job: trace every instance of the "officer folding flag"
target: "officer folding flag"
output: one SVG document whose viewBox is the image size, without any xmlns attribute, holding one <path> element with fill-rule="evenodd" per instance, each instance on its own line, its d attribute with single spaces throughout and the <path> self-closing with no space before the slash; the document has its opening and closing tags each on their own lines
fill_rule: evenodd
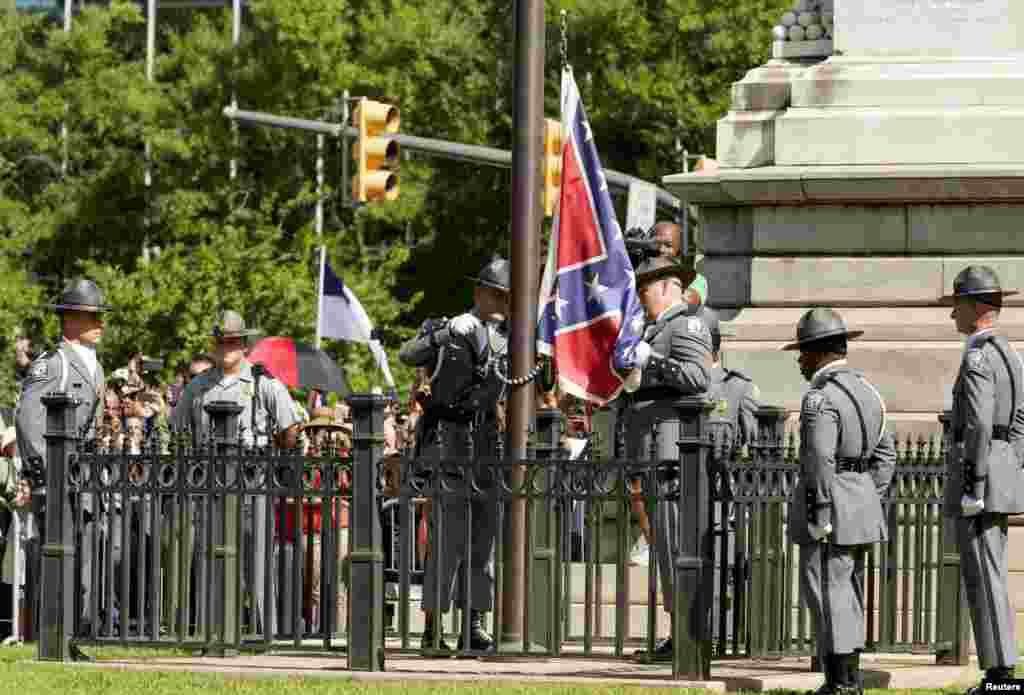
<svg viewBox="0 0 1024 695">
<path fill-rule="evenodd" d="M 624 375 L 635 366 L 634 351 L 644 324 L 632 267 L 609 193 L 602 166 L 571 69 L 563 70 L 561 107 L 562 119 L 561 188 L 554 218 L 553 232 L 539 298 L 538 352 L 553 357 L 562 389 L 575 396 L 601 405 L 613 399 L 622 391 Z"/>
<path fill-rule="evenodd" d="M 389 367 L 387 356 L 379 340 L 374 338 L 372 324 L 365 310 L 352 292 L 333 271 L 322 253 L 321 260 L 321 277 L 318 316 L 320 336 L 355 342 L 367 343 L 389 387 L 395 386 Z"/>
</svg>

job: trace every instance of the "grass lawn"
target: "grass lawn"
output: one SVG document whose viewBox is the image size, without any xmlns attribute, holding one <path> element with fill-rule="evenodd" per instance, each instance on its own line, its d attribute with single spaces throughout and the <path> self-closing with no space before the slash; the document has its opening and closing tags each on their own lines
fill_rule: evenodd
<svg viewBox="0 0 1024 695">
<path fill-rule="evenodd" d="M 341 678 L 313 678 L 291 677 L 241 678 L 213 674 L 111 671 L 49 663 L 32 663 L 36 649 L 32 646 L 0 648 L 0 682 L 8 695 L 33 695 L 39 693 L 67 695 L 187 695 L 203 693 L 245 693 L 249 695 L 364 695 L 573 695 L 582 691 L 596 695 L 656 695 L 667 690 L 609 685 L 596 681 L 593 685 L 565 684 L 543 684 L 491 681 L 475 683 L 349 681 Z M 151 655 L 174 656 L 174 651 L 91 647 L 86 650 L 99 659 L 141 659 Z M 934 691 L 922 690 L 908 691 L 869 691 L 877 695 L 910 692 L 920 695 L 927 693 L 962 693 L 962 690 Z"/>
</svg>

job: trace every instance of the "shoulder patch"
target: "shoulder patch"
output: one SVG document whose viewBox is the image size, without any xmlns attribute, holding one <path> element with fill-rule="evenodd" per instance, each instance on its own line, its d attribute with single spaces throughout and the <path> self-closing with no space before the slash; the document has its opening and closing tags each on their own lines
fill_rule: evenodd
<svg viewBox="0 0 1024 695">
<path fill-rule="evenodd" d="M 27 377 L 31 379 L 43 379 L 47 376 L 48 370 L 48 365 L 46 356 L 39 357 L 31 364 L 27 374 Z"/>
<path fill-rule="evenodd" d="M 694 334 L 702 334 L 706 329 L 704 322 L 700 318 L 694 317 L 687 318 L 687 328 L 689 333 Z"/>
<path fill-rule="evenodd" d="M 810 391 L 805 397 L 803 402 L 802 409 L 803 412 L 813 413 L 818 412 L 822 409 L 826 399 L 824 394 L 819 391 Z"/>
<path fill-rule="evenodd" d="M 723 398 L 724 399 L 719 399 L 714 402 L 714 408 L 713 413 L 718 416 L 722 417 L 726 416 L 728 412 L 729 404 L 728 400 Z"/>
<path fill-rule="evenodd" d="M 983 350 L 980 348 L 976 348 L 968 351 L 966 355 L 965 360 L 969 368 L 978 369 L 984 365 L 985 360 Z"/>
<path fill-rule="evenodd" d="M 751 384 L 751 397 L 756 401 L 761 401 L 761 393 L 759 387 L 755 384 Z"/>
</svg>

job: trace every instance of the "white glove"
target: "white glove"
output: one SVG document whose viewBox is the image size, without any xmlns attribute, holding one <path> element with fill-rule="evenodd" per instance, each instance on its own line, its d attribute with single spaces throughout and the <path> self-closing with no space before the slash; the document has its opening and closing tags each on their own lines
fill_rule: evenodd
<svg viewBox="0 0 1024 695">
<path fill-rule="evenodd" d="M 822 540 L 832 533 L 833 529 L 831 523 L 828 523 L 823 526 L 819 526 L 815 524 L 810 525 L 808 530 L 813 540 L 817 542 Z"/>
<path fill-rule="evenodd" d="M 477 321 L 471 314 L 462 314 L 453 319 L 448 325 L 448 329 L 452 335 L 463 337 L 468 336 L 475 332 Z"/>
<path fill-rule="evenodd" d="M 642 382 L 643 372 L 641 368 L 634 368 L 627 377 L 624 383 L 624 388 L 627 393 L 632 393 L 638 390 Z"/>
<path fill-rule="evenodd" d="M 634 348 L 635 366 L 640 370 L 645 369 L 653 352 L 653 351 L 649 343 L 641 340 Z"/>
<path fill-rule="evenodd" d="M 980 514 L 984 509 L 984 501 L 969 495 L 965 495 L 961 497 L 961 512 L 963 517 L 970 517 Z"/>
</svg>

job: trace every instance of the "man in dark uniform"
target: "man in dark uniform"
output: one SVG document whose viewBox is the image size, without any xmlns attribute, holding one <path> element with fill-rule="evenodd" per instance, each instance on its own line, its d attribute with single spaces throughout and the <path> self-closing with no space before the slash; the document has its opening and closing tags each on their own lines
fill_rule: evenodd
<svg viewBox="0 0 1024 695">
<path fill-rule="evenodd" d="M 426 321 L 418 336 L 403 345 L 399 357 L 407 365 L 431 368 L 430 392 L 416 430 L 416 457 L 445 460 L 495 456 L 499 437 L 498 404 L 504 397 L 504 385 L 497 371 L 507 372 L 507 331 L 505 325 L 509 310 L 510 266 L 505 259 L 496 259 L 483 268 L 475 279 L 474 308 L 447 322 Z M 450 650 L 441 637 L 438 616 L 434 615 L 435 597 L 439 591 L 441 613 L 450 610 L 456 576 L 462 577 L 461 563 L 470 562 L 470 623 L 469 648 L 474 651 L 489 651 L 494 641 L 482 627 L 482 613 L 493 609 L 494 591 L 493 560 L 497 519 L 495 505 L 477 497 L 468 504 L 454 497 L 442 501 L 443 510 L 433 509 L 432 519 L 442 518 L 443 534 L 440 557 L 427 557 L 421 604 L 426 616 L 422 647 L 432 651 L 436 634 L 440 651 Z M 447 476 L 464 481 L 464 474 L 455 463 L 442 465 Z M 472 547 L 466 547 L 467 506 L 472 515 Z M 477 471 L 476 483 L 487 490 L 490 482 Z M 458 650 L 466 644 L 466 635 L 460 635 Z M 466 587 L 459 582 L 459 591 L 464 595 Z M 431 543 L 431 554 L 438 545 Z"/>
<path fill-rule="evenodd" d="M 678 432 L 678 416 L 674 404 L 680 397 L 706 395 L 710 384 L 712 341 L 710 332 L 699 307 L 685 302 L 683 279 L 687 273 L 676 260 L 662 256 L 643 258 L 636 266 L 637 290 L 647 318 L 642 340 L 635 347 L 636 367 L 626 379 L 623 409 L 627 434 L 626 457 L 633 460 L 647 461 L 651 460 L 652 428 L 658 431 L 655 463 L 659 466 L 659 491 L 654 534 L 665 611 L 672 615 L 674 559 L 678 553 L 677 540 L 679 531 Z M 652 654 L 637 653 L 653 660 L 671 660 L 673 653 L 672 639 L 668 638 L 659 643 Z"/>
<path fill-rule="evenodd" d="M 955 277 L 953 294 L 942 298 L 954 306 L 951 316 L 959 332 L 967 336 L 959 372 L 953 391 L 952 430 L 954 445 L 944 495 L 944 517 L 955 519 L 963 579 L 970 608 L 978 658 L 987 680 L 1012 678 L 1017 657 L 1014 610 L 1008 597 L 1008 576 L 1007 515 L 1024 513 L 1024 475 L 1021 470 L 1024 442 L 1024 378 L 1020 356 L 998 332 L 997 323 L 1003 298 L 1017 292 L 1002 290 L 996 273 L 987 266 L 968 266 Z M 969 691 L 981 692 L 980 686 Z"/>
<path fill-rule="evenodd" d="M 864 557 L 868 545 L 887 540 L 887 528 L 882 503 L 894 473 L 896 453 L 892 435 L 887 431 L 885 403 L 876 389 L 862 373 L 846 365 L 847 343 L 864 333 L 848 330 L 841 316 L 829 308 L 809 310 L 798 323 L 796 341 L 783 346 L 782 350 L 799 350 L 798 366 L 810 386 L 802 401 L 800 419 L 800 478 L 789 505 L 788 532 L 791 541 L 800 546 L 801 591 L 811 613 L 826 678 L 819 695 L 863 693 L 858 656 L 864 648 L 866 635 L 864 607 Z"/>
<path fill-rule="evenodd" d="M 105 396 L 105 374 L 95 354 L 104 332 L 103 314 L 110 310 L 101 291 L 92 280 L 81 278 L 72 281 L 64 290 L 56 303 L 49 305 L 61 318 L 62 338 L 57 348 L 46 352 L 33 361 L 25 378 L 15 418 L 18 447 L 33 488 L 33 508 L 39 534 L 44 534 L 45 488 L 45 447 L 46 409 L 41 399 L 50 392 L 64 392 L 79 400 L 74 413 L 79 430 L 84 439 L 94 439 L 102 419 Z M 80 565 L 82 572 L 82 608 L 87 619 L 91 603 L 92 579 L 92 541 L 91 522 L 83 528 Z M 36 580 L 28 584 L 33 595 L 30 599 L 38 621 L 38 591 L 41 563 L 39 552 L 40 539 L 35 539 L 29 546 L 29 564 Z M 86 495 L 81 502 L 87 521 L 91 519 L 92 497 Z M 114 541 L 115 549 L 119 549 L 120 540 L 118 536 Z M 77 657 L 86 658 L 74 648 Z"/>
<path fill-rule="evenodd" d="M 749 445 L 756 435 L 756 413 L 759 407 L 760 391 L 749 376 L 739 371 L 723 367 L 721 361 L 721 347 L 723 335 L 728 335 L 721 326 L 717 312 L 704 306 L 702 315 L 711 332 L 713 363 L 711 369 L 709 397 L 713 404 L 713 409 L 709 416 L 708 427 L 714 442 L 711 454 L 712 470 L 719 469 L 721 463 L 730 460 L 738 449 L 745 445 Z M 724 470 L 719 470 L 718 482 L 725 487 L 721 491 L 728 495 L 732 492 Z M 733 516 L 730 508 L 725 515 L 731 524 Z"/>
</svg>

